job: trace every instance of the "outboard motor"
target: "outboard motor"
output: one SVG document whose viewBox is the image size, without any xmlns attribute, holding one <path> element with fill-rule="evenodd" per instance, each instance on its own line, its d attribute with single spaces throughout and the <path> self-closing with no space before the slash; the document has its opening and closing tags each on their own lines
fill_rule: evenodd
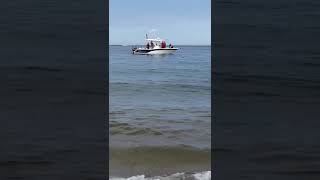
<svg viewBox="0 0 320 180">
<path fill-rule="evenodd" d="M 132 48 L 132 52 L 134 55 L 134 51 L 138 48 L 134 47 L 136 48 Z"/>
</svg>

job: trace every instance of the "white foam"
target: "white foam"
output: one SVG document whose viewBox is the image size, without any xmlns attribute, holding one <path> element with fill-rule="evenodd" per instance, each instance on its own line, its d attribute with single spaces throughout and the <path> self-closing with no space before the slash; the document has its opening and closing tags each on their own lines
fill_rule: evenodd
<svg viewBox="0 0 320 180">
<path fill-rule="evenodd" d="M 194 176 L 196 180 L 211 180 L 211 171 L 204 171 L 206 172 L 197 173 L 192 176 Z"/>
<path fill-rule="evenodd" d="M 109 178 L 109 180 L 171 180 L 186 179 L 188 176 L 188 179 L 201 180 L 211 180 L 211 171 L 203 171 L 205 172 L 200 172 L 192 174 L 181 173 L 177 173 L 167 176 L 146 177 L 144 176 L 146 175 L 140 175 L 128 177 L 129 178 L 113 177 Z"/>
<path fill-rule="evenodd" d="M 117 178 L 119 177 L 108 178 L 111 180 L 145 180 L 145 176 L 143 175 L 137 175 L 139 176 L 134 176 L 127 178 Z"/>
</svg>

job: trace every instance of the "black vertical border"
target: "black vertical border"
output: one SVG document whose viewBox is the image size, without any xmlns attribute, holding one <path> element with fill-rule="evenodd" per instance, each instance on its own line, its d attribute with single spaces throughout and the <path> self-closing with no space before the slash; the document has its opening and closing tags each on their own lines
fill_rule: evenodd
<svg viewBox="0 0 320 180">
<path fill-rule="evenodd" d="M 312 71 L 319 67 L 315 60 L 319 58 L 319 49 L 317 45 L 320 39 L 319 32 L 319 8 L 319 3 L 314 0 L 295 0 L 263 1 L 259 2 L 250 0 L 238 1 L 217 1 L 213 0 L 211 4 L 211 46 L 212 50 L 211 69 L 211 105 L 212 110 L 211 137 L 212 157 L 211 161 L 212 179 L 216 180 L 239 179 L 288 179 L 292 180 L 299 179 L 320 179 L 319 162 L 319 109 L 320 96 L 316 90 L 319 84 L 319 76 L 311 79 L 307 72 Z M 270 61 L 265 65 L 261 62 L 255 67 L 261 69 L 265 68 L 270 71 L 255 73 L 264 78 L 258 79 L 268 85 L 266 79 L 274 72 L 281 72 L 282 74 L 271 76 L 272 82 L 277 85 L 281 84 L 280 88 L 267 91 L 272 96 L 266 97 L 268 105 L 255 104 L 254 98 L 248 99 L 247 104 L 251 111 L 240 113 L 231 109 L 224 110 L 223 99 L 228 96 L 221 92 L 225 86 L 221 77 L 222 61 L 226 60 L 225 54 L 240 53 L 240 47 L 244 58 L 252 60 L 256 55 L 249 54 L 253 45 L 265 49 L 269 54 Z M 232 113 L 234 117 L 241 118 L 249 124 L 245 117 L 255 118 L 261 116 L 264 121 L 271 124 L 264 130 L 267 132 L 265 137 L 258 136 L 262 131 L 259 126 L 251 123 L 246 130 L 238 130 L 237 142 L 245 141 L 245 145 L 241 150 L 222 149 L 221 142 L 227 139 L 228 133 L 223 133 L 221 123 L 227 119 L 225 116 Z M 248 94 L 248 89 L 259 85 L 253 83 L 249 86 L 244 83 L 232 86 Z M 254 67 L 249 67 L 251 61 L 243 64 L 248 74 L 252 75 Z M 236 48 L 230 48 L 230 43 L 247 39 L 247 44 L 236 44 Z M 234 2 L 238 4 L 236 8 L 227 10 L 222 5 L 232 4 Z M 244 33 L 244 25 L 248 25 L 256 34 Z M 288 73 L 296 72 L 299 78 L 291 78 Z M 242 80 L 252 80 L 251 76 L 243 76 Z M 308 82 L 318 82 L 316 86 L 309 86 Z M 263 143 L 251 140 L 255 138 L 262 139 Z M 287 60 L 287 65 L 281 64 L 280 60 Z M 262 13 L 256 19 L 252 18 L 258 13 Z M 246 13 L 246 17 L 240 17 L 241 13 Z M 258 94 L 254 96 L 263 96 L 265 92 Z M 219 53 L 215 47 L 217 43 L 219 47 Z M 240 97 L 244 100 L 249 95 Z M 230 25 L 226 28 L 219 25 Z M 223 19 L 227 13 L 231 15 Z M 229 39 L 225 43 L 220 40 Z M 234 126 L 228 130 L 236 130 Z M 265 42 L 261 37 L 268 38 Z M 219 32 L 219 38 L 214 32 Z M 219 98 L 219 102 L 213 100 Z M 278 95 L 272 97 L 273 93 Z M 229 154 L 233 156 L 228 159 Z M 282 126 L 286 127 L 281 131 Z M 241 107 L 238 103 L 236 107 Z M 268 137 L 269 133 L 273 137 Z M 219 55 L 218 60 L 216 53 Z"/>
<path fill-rule="evenodd" d="M 106 12 L 105 17 L 105 27 L 107 32 L 106 39 L 106 44 L 105 42 L 106 50 L 106 61 L 107 59 L 106 68 L 107 73 L 106 81 L 107 81 L 106 85 L 108 86 L 106 89 L 106 106 L 107 110 L 106 119 L 106 137 L 107 135 L 106 142 L 107 145 L 106 150 L 106 159 L 108 162 L 106 162 L 106 175 L 107 179 L 109 179 L 109 0 L 104 0 Z"/>
<path fill-rule="evenodd" d="M 215 154 L 214 153 L 214 130 L 215 119 L 214 103 L 214 76 L 215 60 L 214 54 L 215 55 L 214 49 L 215 51 L 214 44 L 215 46 L 214 39 L 215 39 L 214 34 L 215 36 L 214 32 L 215 26 L 214 28 L 215 6 L 216 0 L 212 0 L 211 3 L 211 177 L 212 179 L 214 174 L 213 172 L 215 168 L 214 163 L 215 165 L 214 158 Z"/>
<path fill-rule="evenodd" d="M 27 2 L 6 0 L 1 2 L 2 7 L 0 22 L 2 27 L 0 31 L 1 70 L 7 68 L 8 70 L 2 72 L 0 99 L 4 105 L 9 102 L 13 109 L 0 107 L 1 133 L 0 179 L 83 179 L 85 175 L 89 179 L 107 179 L 109 167 L 105 165 L 109 151 L 108 147 L 109 141 L 108 135 L 109 129 L 108 119 L 109 105 L 109 80 L 109 0 L 93 2 L 90 6 L 90 12 L 95 18 L 100 17 L 96 28 L 85 24 L 86 19 L 76 22 L 73 29 L 68 22 L 81 11 L 79 9 L 84 1 L 77 2 L 72 6 L 70 1 L 49 1 L 33 1 Z M 98 109 L 103 108 L 103 112 L 98 114 L 98 121 L 93 122 L 103 135 L 96 136 L 98 141 L 91 147 L 87 146 L 90 151 L 79 156 L 80 143 L 67 138 L 51 137 L 56 132 L 46 130 L 54 127 L 55 123 L 59 123 L 63 129 L 63 123 L 72 124 L 72 120 L 63 122 L 70 117 L 76 122 L 78 116 L 83 120 L 87 114 L 80 111 L 77 116 L 71 107 L 48 106 L 48 99 L 54 100 L 76 94 L 77 100 L 72 102 L 86 105 L 86 101 L 81 99 L 91 93 L 91 89 L 87 92 L 88 85 L 84 82 L 78 82 L 76 75 L 83 73 L 77 69 L 68 68 L 67 75 L 58 76 L 56 85 L 64 85 L 59 81 L 74 79 L 76 80 L 76 87 L 68 87 L 56 93 L 56 88 L 50 89 L 50 79 L 42 75 L 49 72 L 54 74 L 64 71 L 64 62 L 60 60 L 60 67 L 55 67 L 53 59 L 58 58 L 64 59 L 69 58 L 73 60 L 77 58 L 74 54 L 78 55 L 86 50 L 73 49 L 70 53 L 68 47 L 62 51 L 54 51 L 53 49 L 66 42 L 71 46 L 81 42 L 94 33 L 101 33 L 103 39 L 94 42 L 95 47 L 103 48 L 103 67 L 99 66 L 98 70 L 105 70 L 103 75 L 99 76 L 99 87 L 104 87 L 104 92 L 96 91 L 103 100 L 99 101 Z M 66 29 L 62 31 L 62 27 L 53 26 L 52 22 L 60 18 L 56 16 L 61 10 L 59 6 L 72 7 L 67 15 L 63 17 Z M 43 79 L 40 83 L 32 79 L 16 77 L 17 73 L 26 72 L 30 73 L 34 71 Z M 35 123 L 25 127 L 23 122 L 31 119 L 41 123 L 44 128 Z M 20 91 L 15 91 L 15 87 L 9 83 L 18 78 Z M 92 162 L 97 168 L 93 169 L 90 159 L 95 156 L 99 162 Z M 28 111 L 34 106 L 39 108 L 32 114 Z M 70 130 L 87 130 L 86 127 L 77 129 L 77 124 Z M 103 152 L 96 157 L 90 150 Z M 62 144 L 67 144 L 67 148 L 56 148 Z M 33 147 L 36 151 L 26 149 L 26 145 Z M 42 47 L 42 43 L 45 50 L 39 49 L 39 56 L 36 48 Z M 60 118 L 60 122 L 51 121 L 55 118 Z M 32 91 L 39 90 L 43 94 L 37 94 Z M 15 134 L 15 138 L 10 138 L 11 132 Z M 45 149 L 38 148 L 45 143 Z M 55 111 L 51 110 L 58 107 L 62 109 Z M 50 59 L 46 61 L 38 61 L 46 58 Z M 57 152 L 64 155 L 60 155 L 56 158 Z M 17 95 L 21 99 L 13 98 Z M 76 29 L 80 26 L 85 29 Z M 54 139 L 54 143 L 48 142 Z M 95 3 L 100 3 L 97 7 Z M 94 149 L 96 145 L 99 149 Z M 56 77 L 51 75 L 47 77 Z M 43 9 L 38 6 L 42 5 Z M 79 157 L 84 159 L 76 159 Z"/>
</svg>

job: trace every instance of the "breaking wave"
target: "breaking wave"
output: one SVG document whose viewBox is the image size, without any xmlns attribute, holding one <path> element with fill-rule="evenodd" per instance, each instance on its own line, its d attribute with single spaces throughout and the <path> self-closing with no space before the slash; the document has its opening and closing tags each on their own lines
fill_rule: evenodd
<svg viewBox="0 0 320 180">
<path fill-rule="evenodd" d="M 140 175 L 128 177 L 129 178 L 114 177 L 108 178 L 111 180 L 178 180 L 182 179 L 195 180 L 211 180 L 211 171 L 203 171 L 205 172 L 191 173 L 176 173 L 171 175 L 165 176 L 145 177 L 147 176 L 143 175 Z"/>
</svg>

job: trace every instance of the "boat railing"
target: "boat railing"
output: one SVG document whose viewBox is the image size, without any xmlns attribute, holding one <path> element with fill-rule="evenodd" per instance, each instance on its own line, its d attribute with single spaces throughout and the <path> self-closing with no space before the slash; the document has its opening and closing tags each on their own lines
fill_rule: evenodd
<svg viewBox="0 0 320 180">
<path fill-rule="evenodd" d="M 132 49 L 147 49 L 146 45 L 135 45 L 137 46 L 132 46 Z M 149 49 L 159 48 L 163 48 L 160 46 L 156 46 L 152 48 L 150 46 Z M 170 45 L 166 45 L 165 49 L 166 48 L 175 48 L 171 45 L 170 47 Z"/>
</svg>

